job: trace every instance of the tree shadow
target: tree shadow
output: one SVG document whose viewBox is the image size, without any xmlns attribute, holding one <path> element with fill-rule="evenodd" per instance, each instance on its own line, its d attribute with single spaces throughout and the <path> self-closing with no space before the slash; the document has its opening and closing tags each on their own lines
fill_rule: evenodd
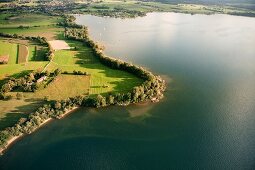
<svg viewBox="0 0 255 170">
<path fill-rule="evenodd" d="M 31 40 L 29 40 L 28 45 L 32 45 L 36 47 L 33 48 L 36 48 L 34 52 L 33 50 L 32 58 L 31 56 L 30 61 L 45 61 L 45 57 L 47 52 L 47 47 L 45 45 L 41 45 L 41 44 L 35 41 Z"/>
<path fill-rule="evenodd" d="M 4 129 L 13 125 L 17 123 L 17 122 L 20 118 L 24 118 L 28 117 L 28 114 L 17 113 L 13 112 L 10 112 L 4 115 L 6 116 L 0 120 L 1 121 L 0 126 L 0 130 L 4 130 Z"/>
<path fill-rule="evenodd" d="M 37 108 L 43 105 L 44 103 L 44 101 L 42 100 L 26 99 L 24 100 L 28 103 L 27 104 L 20 106 L 15 107 L 14 109 L 9 112 L 5 114 L 5 117 L 0 119 L 0 130 L 2 130 L 8 127 L 12 126 L 17 123 L 20 118 L 26 118 L 28 117 L 30 113 L 32 113 L 37 110 Z"/>
<path fill-rule="evenodd" d="M 37 61 L 45 61 L 45 58 L 47 51 L 45 48 L 41 47 L 37 48 L 39 47 L 37 46 L 35 51 L 33 51 L 32 58 L 31 56 L 30 61 L 34 61 L 32 62 Z"/>
<path fill-rule="evenodd" d="M 98 58 L 97 59 L 93 53 L 92 49 L 81 42 L 73 40 L 66 40 L 66 41 L 71 47 L 75 47 L 76 51 L 75 57 L 76 61 L 75 64 L 79 65 L 82 68 L 99 70 L 99 73 L 103 74 L 105 77 L 121 79 L 122 80 L 115 81 L 108 83 L 114 85 L 114 91 L 118 91 L 119 92 L 124 90 L 128 90 L 132 89 L 132 87 L 142 84 L 143 80 L 135 75 L 132 74 L 122 70 L 114 69 L 111 68 L 102 64 L 101 63 Z M 99 86 L 93 86 L 90 88 L 102 88 L 101 85 Z"/>
</svg>

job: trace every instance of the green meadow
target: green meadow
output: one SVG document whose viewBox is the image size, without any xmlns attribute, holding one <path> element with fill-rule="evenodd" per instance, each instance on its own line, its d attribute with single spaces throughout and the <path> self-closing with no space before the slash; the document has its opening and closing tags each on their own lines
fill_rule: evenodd
<svg viewBox="0 0 255 170">
<path fill-rule="evenodd" d="M 19 14 L 17 13 L 11 14 L 7 13 L 9 14 L 1 14 L 0 19 L 0 27 L 4 27 L 8 28 L 22 26 L 36 27 L 52 25 L 56 25 L 56 24 L 59 19 L 59 18 L 51 16 L 39 14 L 35 14 L 31 15 L 30 13 L 23 13 Z"/>
<path fill-rule="evenodd" d="M 57 23 L 62 21 L 62 18 L 58 17 L 45 15 L 41 14 L 34 14 L 32 15 L 28 13 L 17 14 L 13 13 L 15 14 L 1 14 L 0 17 L 0 32 L 4 33 L 13 34 L 17 34 L 25 36 L 38 36 L 45 37 L 49 40 L 56 39 L 60 33 L 61 34 L 63 32 L 63 28 L 57 26 Z"/>
<path fill-rule="evenodd" d="M 110 92 L 121 92 L 131 90 L 133 87 L 142 83 L 142 80 L 136 77 L 129 73 L 122 71 L 118 70 L 114 70 L 101 64 L 97 58 L 93 55 L 92 50 L 88 47 L 82 44 L 81 42 L 75 41 L 66 40 L 70 47 L 75 47 L 77 50 L 64 50 L 56 51 L 53 61 L 48 68 L 49 70 L 53 70 L 57 68 L 61 68 L 63 72 L 64 71 L 72 72 L 75 70 L 89 73 L 91 76 L 90 85 L 90 89 L 89 94 L 100 94 Z"/>
<path fill-rule="evenodd" d="M 12 43 L 1 41 L 0 42 L 0 56 L 7 55 L 9 55 L 9 59 L 8 64 L 15 64 L 17 63 L 18 55 L 18 44 Z"/>
<path fill-rule="evenodd" d="M 142 80 L 125 71 L 115 70 L 101 64 L 97 58 L 93 54 L 91 49 L 82 43 L 77 41 L 65 40 L 72 49 L 68 50 L 62 50 L 56 51 L 53 60 L 50 64 L 47 69 L 51 72 L 57 68 L 61 68 L 62 72 L 66 71 L 71 74 L 74 71 L 78 71 L 87 72 L 91 76 L 90 85 L 90 89 L 89 94 L 100 94 L 110 92 L 122 92 L 127 91 L 131 89 L 135 86 L 142 83 Z"/>
<path fill-rule="evenodd" d="M 11 57 L 10 63 L 4 65 L 0 65 L 0 85 L 2 85 L 8 78 L 13 77 L 17 78 L 25 75 L 34 70 L 47 70 L 51 72 L 58 68 L 59 68 L 64 72 L 68 72 L 68 74 L 62 74 L 45 88 L 40 88 L 36 93 L 22 93 L 23 98 L 19 100 L 16 98 L 17 92 L 12 92 L 8 94 L 11 98 L 10 100 L 0 101 L 0 130 L 11 125 L 21 117 L 25 117 L 34 110 L 48 100 L 61 100 L 79 95 L 91 95 L 102 94 L 112 92 L 124 92 L 130 90 L 135 86 L 141 84 L 142 80 L 129 73 L 123 71 L 111 69 L 101 64 L 97 58 L 93 54 L 91 49 L 80 42 L 68 40 L 63 38 L 63 28 L 56 26 L 56 22 L 61 20 L 59 18 L 49 17 L 49 20 L 45 20 L 45 15 L 27 15 L 22 15 L 17 18 L 13 16 L 8 15 L 0 17 L 0 32 L 22 35 L 37 36 L 45 36 L 48 40 L 59 39 L 66 41 L 71 48 L 70 50 L 60 50 L 54 52 L 54 57 L 52 61 L 44 61 L 45 51 L 44 49 L 33 42 L 25 42 L 29 49 L 28 63 L 17 64 L 17 58 L 18 54 L 17 49 L 17 44 L 22 43 L 21 40 L 13 39 L 0 39 L 0 54 L 8 53 Z M 89 75 L 73 75 L 73 71 L 78 71 L 87 72 Z M 18 28 L 19 25 L 25 25 L 34 26 L 24 29 Z M 6 22 L 5 20 L 6 16 L 10 18 Z M 7 24 L 10 28 L 5 27 Z"/>
</svg>

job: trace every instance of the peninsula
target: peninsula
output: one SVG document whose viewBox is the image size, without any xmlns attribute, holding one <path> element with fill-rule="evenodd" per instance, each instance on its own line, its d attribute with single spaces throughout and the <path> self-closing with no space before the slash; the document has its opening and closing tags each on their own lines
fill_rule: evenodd
<svg viewBox="0 0 255 170">
<path fill-rule="evenodd" d="M 1 97 L 1 106 L 9 108 L 18 107 L 10 104 L 14 101 L 38 101 L 35 105 L 39 108 L 34 108 L 32 102 L 27 106 L 30 112 L 30 104 L 34 110 L 29 113 L 24 113 L 22 117 L 18 119 L 16 123 L 0 131 L 0 151 L 1 153 L 19 138 L 31 133 L 52 119 L 60 119 L 70 112 L 78 107 L 103 107 L 111 105 L 127 105 L 140 102 L 149 101 L 155 102 L 160 100 L 163 96 L 163 92 L 165 89 L 165 82 L 160 76 L 156 76 L 147 70 L 143 68 L 124 61 L 115 59 L 104 54 L 102 46 L 90 38 L 87 27 L 82 26 L 75 24 L 75 17 L 72 15 L 60 15 L 36 14 L 32 16 L 26 13 L 21 15 L 11 14 L 4 14 L 3 22 L 25 24 L 9 28 L 1 27 L 1 42 L 5 47 L 10 47 L 14 54 L 8 53 L 11 51 L 3 49 L 2 53 L 9 56 L 5 63 L 0 66 L 2 74 L 0 97 Z M 45 23 L 37 23 L 38 17 L 47 20 L 47 18 L 52 18 L 50 25 L 36 25 Z M 40 37 L 40 31 L 50 31 L 45 37 Z M 36 29 L 34 34 L 29 31 Z M 16 33 L 9 33 L 9 29 Z M 26 20 L 30 23 L 28 27 Z M 59 35 L 56 36 L 57 31 Z M 105 72 L 103 75 L 102 70 Z"/>
<path fill-rule="evenodd" d="M 131 18 L 143 16 L 150 12 L 176 12 L 194 14 L 227 14 L 254 17 L 255 13 L 252 5 L 229 3 L 223 5 L 219 3 L 213 4 L 198 3 L 194 0 L 189 3 L 182 1 L 180 3 L 164 1 L 160 2 L 142 1 L 81 1 L 77 2 L 72 0 L 64 1 L 52 0 L 54 1 L 16 1 L 11 0 L 0 3 L 0 100 L 0 121 L 4 122 L 0 124 L 0 152 L 2 152 L 12 143 L 20 137 L 31 133 L 50 120 L 55 118 L 59 119 L 77 107 L 103 107 L 111 105 L 127 105 L 134 103 L 149 101 L 156 102 L 160 100 L 166 87 L 165 81 L 160 77 L 141 67 L 125 61 L 118 60 L 104 54 L 104 47 L 100 44 L 94 41 L 89 35 L 88 28 L 75 23 L 75 17 L 71 14 L 90 14 L 99 16 L 103 16 L 123 18 Z M 11 113 L 16 109 L 18 113 Z"/>
</svg>

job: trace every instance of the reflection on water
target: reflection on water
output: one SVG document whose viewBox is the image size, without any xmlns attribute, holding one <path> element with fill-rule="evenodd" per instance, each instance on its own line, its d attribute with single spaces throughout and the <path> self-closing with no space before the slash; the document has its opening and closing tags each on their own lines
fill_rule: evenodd
<svg viewBox="0 0 255 170">
<path fill-rule="evenodd" d="M 166 75 L 165 79 L 169 79 L 168 87 L 164 99 L 160 103 L 131 105 L 127 107 L 110 107 L 98 109 L 81 109 L 62 120 L 53 122 L 40 130 L 16 143 L 0 160 L 0 168 L 5 169 L 120 169 L 124 170 L 137 169 L 199 169 L 253 169 L 255 164 L 255 69 L 255 18 L 242 17 L 225 15 L 191 15 L 171 13 L 152 13 L 147 16 L 134 19 L 125 19 L 103 18 L 92 16 L 77 16 L 77 22 L 89 26 L 89 30 L 95 40 L 103 42 L 106 46 L 106 53 L 113 56 L 142 65 L 161 75 Z"/>
</svg>

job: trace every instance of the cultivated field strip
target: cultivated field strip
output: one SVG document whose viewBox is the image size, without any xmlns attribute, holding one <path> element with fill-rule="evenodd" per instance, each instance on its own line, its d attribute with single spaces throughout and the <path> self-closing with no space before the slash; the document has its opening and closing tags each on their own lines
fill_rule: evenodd
<svg viewBox="0 0 255 170">
<path fill-rule="evenodd" d="M 22 63 L 26 63 L 28 60 L 29 51 L 27 46 L 25 45 L 18 45 L 18 64 Z"/>
</svg>

